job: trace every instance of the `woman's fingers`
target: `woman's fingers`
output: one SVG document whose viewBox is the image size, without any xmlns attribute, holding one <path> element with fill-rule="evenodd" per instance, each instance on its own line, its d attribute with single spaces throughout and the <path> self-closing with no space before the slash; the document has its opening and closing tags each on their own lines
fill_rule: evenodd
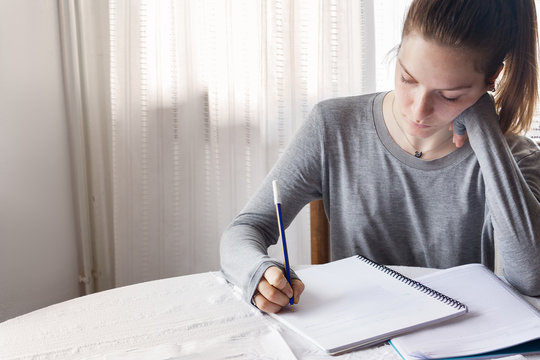
<svg viewBox="0 0 540 360">
<path fill-rule="evenodd" d="M 276 313 L 280 311 L 282 307 L 282 306 L 274 303 L 265 298 L 262 294 L 257 291 L 253 297 L 253 303 L 261 310 L 268 313 Z"/>
<path fill-rule="evenodd" d="M 453 137 L 453 141 L 457 148 L 459 148 L 463 146 L 467 140 L 468 139 L 467 134 L 461 135 L 460 135 L 454 133 Z"/>
<path fill-rule="evenodd" d="M 263 277 L 259 283 L 257 288 L 258 292 L 264 296 L 268 300 L 273 303 L 282 306 L 286 306 L 289 302 L 289 297 L 279 289 L 272 285 L 265 279 Z M 292 288 L 291 291 L 292 293 Z"/>
<path fill-rule="evenodd" d="M 464 130 L 462 135 L 455 132 L 454 129 L 453 122 L 450 126 L 450 130 L 453 131 L 453 142 L 456 146 L 458 148 L 462 147 L 468 139 L 467 134 Z"/>
<path fill-rule="evenodd" d="M 293 279 L 292 281 L 292 285 L 294 296 L 294 303 L 297 305 L 300 299 L 300 296 L 304 290 L 305 287 L 303 282 L 297 279 Z"/>
<path fill-rule="evenodd" d="M 292 280 L 293 287 L 291 287 L 280 268 L 273 266 L 266 270 L 257 287 L 257 291 L 253 297 L 253 302 L 260 310 L 271 313 L 279 312 L 281 308 L 289 304 L 290 298 L 294 296 L 295 303 L 298 303 L 299 298 L 304 289 L 304 285 L 299 279 Z"/>
<path fill-rule="evenodd" d="M 290 299 L 293 295 L 293 291 L 291 287 L 283 273 L 281 269 L 275 266 L 271 266 L 264 272 L 263 278 L 271 285 L 285 295 Z"/>
</svg>

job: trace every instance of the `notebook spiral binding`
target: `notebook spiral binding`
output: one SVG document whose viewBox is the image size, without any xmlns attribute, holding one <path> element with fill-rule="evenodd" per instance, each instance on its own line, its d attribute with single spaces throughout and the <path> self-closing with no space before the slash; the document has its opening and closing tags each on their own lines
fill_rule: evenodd
<svg viewBox="0 0 540 360">
<path fill-rule="evenodd" d="M 394 270 L 387 267 L 387 266 L 380 264 L 361 255 L 357 255 L 358 259 L 397 279 L 418 290 L 429 295 L 430 296 L 457 309 L 467 309 L 466 305 L 427 286 L 417 281 L 413 280 Z"/>
</svg>

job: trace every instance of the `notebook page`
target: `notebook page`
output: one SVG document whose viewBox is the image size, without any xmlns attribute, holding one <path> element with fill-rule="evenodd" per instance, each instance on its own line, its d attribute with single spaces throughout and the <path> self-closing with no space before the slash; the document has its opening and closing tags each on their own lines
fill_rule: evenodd
<svg viewBox="0 0 540 360">
<path fill-rule="evenodd" d="M 415 325 L 458 314 L 459 310 L 447 305 L 432 297 L 419 291 L 360 260 L 356 256 L 342 260 L 297 271 L 298 275 L 306 285 L 299 304 L 294 306 L 294 312 L 287 308 L 274 317 L 286 324 L 294 330 L 310 339 L 324 349 L 330 352 L 346 348 L 351 344 L 355 346 L 382 341 L 389 338 L 398 330 L 415 327 Z"/>
<path fill-rule="evenodd" d="M 504 348 L 540 337 L 540 314 L 534 307 L 520 297 L 483 265 L 477 264 L 471 264 L 440 271 L 417 280 L 468 305 L 469 312 L 460 318 L 451 320 L 436 327 L 431 327 L 409 334 L 392 339 L 392 343 L 406 359 L 427 358 L 440 358 L 464 356 L 486 352 Z"/>
</svg>

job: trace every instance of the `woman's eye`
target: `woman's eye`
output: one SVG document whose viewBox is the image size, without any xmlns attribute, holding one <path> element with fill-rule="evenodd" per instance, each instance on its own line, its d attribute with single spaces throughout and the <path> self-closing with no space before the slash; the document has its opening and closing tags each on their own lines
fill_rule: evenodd
<svg viewBox="0 0 540 360">
<path fill-rule="evenodd" d="M 452 98 L 447 97 L 441 94 L 441 97 L 446 101 L 450 102 L 454 102 L 458 100 L 458 97 Z"/>
<path fill-rule="evenodd" d="M 410 79 L 405 78 L 402 74 L 400 77 L 401 82 L 408 84 L 410 84 L 414 82 Z"/>
</svg>

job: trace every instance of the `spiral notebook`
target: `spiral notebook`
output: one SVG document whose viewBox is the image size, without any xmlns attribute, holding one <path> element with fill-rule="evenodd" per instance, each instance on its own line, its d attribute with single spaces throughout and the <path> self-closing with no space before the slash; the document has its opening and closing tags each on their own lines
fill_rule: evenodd
<svg viewBox="0 0 540 360">
<path fill-rule="evenodd" d="M 305 284 L 305 290 L 301 296 L 299 304 L 294 305 L 294 309 L 287 307 L 273 317 L 309 340 L 328 353 L 334 355 L 355 349 L 378 344 L 398 335 L 429 325 L 441 322 L 458 316 L 467 312 L 467 307 L 458 301 L 408 278 L 393 270 L 361 256 L 354 256 L 345 259 L 322 265 L 313 266 L 296 272 Z"/>
</svg>

